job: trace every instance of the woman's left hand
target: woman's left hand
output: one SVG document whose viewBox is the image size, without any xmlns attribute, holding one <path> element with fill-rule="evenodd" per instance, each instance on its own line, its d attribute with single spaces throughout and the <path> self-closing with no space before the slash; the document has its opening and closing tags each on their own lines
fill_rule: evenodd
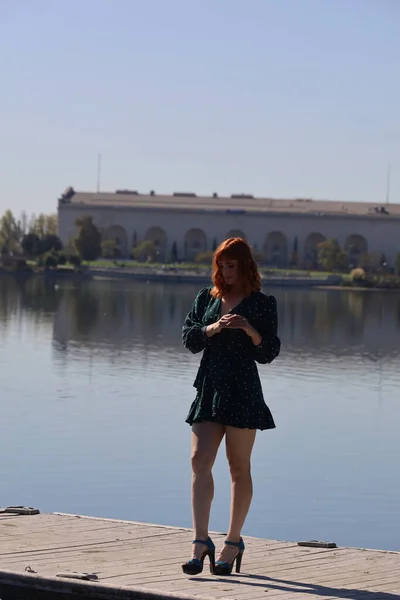
<svg viewBox="0 0 400 600">
<path fill-rule="evenodd" d="M 254 345 L 258 346 L 261 343 L 262 339 L 261 335 L 250 325 L 246 318 L 240 315 L 233 314 L 231 315 L 227 324 L 226 328 L 236 329 L 240 329 L 244 331 L 251 339 Z"/>
<path fill-rule="evenodd" d="M 246 318 L 240 315 L 234 314 L 233 313 L 230 317 L 226 327 L 230 329 L 241 329 L 247 333 L 251 330 L 251 327 L 249 323 Z"/>
</svg>

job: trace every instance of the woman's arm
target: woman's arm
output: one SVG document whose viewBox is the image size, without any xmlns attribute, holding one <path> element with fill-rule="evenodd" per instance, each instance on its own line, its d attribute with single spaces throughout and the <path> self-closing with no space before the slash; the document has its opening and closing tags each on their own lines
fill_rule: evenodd
<svg viewBox="0 0 400 600">
<path fill-rule="evenodd" d="M 278 328 L 277 302 L 274 296 L 261 296 L 259 312 L 260 312 L 259 323 L 257 332 L 259 341 L 257 344 L 255 334 L 251 335 L 249 334 L 253 341 L 253 346 L 252 350 L 254 359 L 261 364 L 271 363 L 280 353 L 281 342 L 277 334 Z"/>
<path fill-rule="evenodd" d="M 182 341 L 184 346 L 194 354 L 202 351 L 205 347 L 207 343 L 207 339 L 210 335 L 207 330 L 212 326 L 204 327 L 203 322 L 203 318 L 209 299 L 209 288 L 205 288 L 198 293 L 195 299 L 191 310 L 187 315 L 185 319 L 182 331 Z"/>
<path fill-rule="evenodd" d="M 257 301 L 259 305 L 257 309 L 258 316 L 255 328 L 250 324 L 244 316 L 238 315 L 231 315 L 227 327 L 241 329 L 251 338 L 252 343 L 251 350 L 254 360 L 263 364 L 272 362 L 279 354 L 281 344 L 277 334 L 278 321 L 276 297 L 260 295 Z"/>
</svg>

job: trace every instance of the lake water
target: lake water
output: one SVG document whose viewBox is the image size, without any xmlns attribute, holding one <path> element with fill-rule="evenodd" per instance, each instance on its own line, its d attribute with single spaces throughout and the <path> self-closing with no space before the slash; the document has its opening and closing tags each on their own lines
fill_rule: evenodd
<svg viewBox="0 0 400 600">
<path fill-rule="evenodd" d="M 185 526 L 191 526 L 189 450 L 190 428 L 184 421 L 195 392 L 192 386 L 200 357 L 189 354 L 181 345 L 181 325 L 198 288 L 192 285 L 116 282 L 92 282 L 76 287 L 69 283 L 46 286 L 36 279 L 23 284 L 0 278 L 1 505 L 28 504 L 40 509 Z M 259 368 L 266 398 L 278 428 L 258 433 L 253 460 L 255 495 L 244 534 L 287 540 L 326 539 L 338 544 L 400 550 L 400 295 L 387 293 L 273 289 L 278 302 L 282 351 L 276 362 Z M 215 468 L 216 492 L 210 528 L 226 531 L 229 511 L 229 475 L 222 446 Z"/>
</svg>

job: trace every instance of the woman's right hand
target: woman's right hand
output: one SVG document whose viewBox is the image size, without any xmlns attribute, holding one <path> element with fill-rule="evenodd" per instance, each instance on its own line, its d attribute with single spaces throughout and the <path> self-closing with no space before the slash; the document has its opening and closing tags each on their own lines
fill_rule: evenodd
<svg viewBox="0 0 400 600">
<path fill-rule="evenodd" d="M 228 327 L 232 319 L 233 315 L 230 313 L 229 313 L 222 316 L 217 323 L 218 323 L 220 330 L 225 328 Z"/>
<path fill-rule="evenodd" d="M 222 330 L 228 326 L 232 316 L 231 314 L 226 314 L 221 317 L 215 324 L 216 326 L 216 330 L 215 328 L 216 333 L 220 333 Z"/>
<path fill-rule="evenodd" d="M 228 314 L 227 314 L 223 316 L 215 323 L 209 325 L 206 332 L 208 336 L 208 337 L 212 337 L 214 335 L 219 333 L 225 328 L 228 326 L 230 319 L 232 315 Z"/>
</svg>

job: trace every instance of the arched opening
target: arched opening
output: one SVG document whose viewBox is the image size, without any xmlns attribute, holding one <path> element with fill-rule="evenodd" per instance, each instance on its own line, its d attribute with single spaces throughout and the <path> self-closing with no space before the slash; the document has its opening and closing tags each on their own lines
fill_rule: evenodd
<svg viewBox="0 0 400 600">
<path fill-rule="evenodd" d="M 230 230 L 225 236 L 225 240 L 231 238 L 241 238 L 245 240 L 247 240 L 247 238 L 244 232 L 240 230 Z"/>
<path fill-rule="evenodd" d="M 153 242 L 155 247 L 156 255 L 156 262 L 165 261 L 166 257 L 167 249 L 167 235 L 165 231 L 160 227 L 156 226 L 150 228 L 147 232 L 145 236 L 145 240 Z"/>
<path fill-rule="evenodd" d="M 287 267 L 288 245 L 285 235 L 281 232 L 271 232 L 267 237 L 263 248 L 263 252 L 267 264 L 274 267 L 283 268 Z"/>
<path fill-rule="evenodd" d="M 126 231 L 122 226 L 118 225 L 114 225 L 109 227 L 105 231 L 104 236 L 104 240 L 111 241 L 115 242 L 116 248 L 116 253 L 125 258 L 128 254 L 128 235 Z"/>
<path fill-rule="evenodd" d="M 306 239 L 304 247 L 304 263 L 310 268 L 316 269 L 318 266 L 318 245 L 326 240 L 325 236 L 319 233 L 311 233 Z"/>
<path fill-rule="evenodd" d="M 368 244 L 366 240 L 363 236 L 354 234 L 348 237 L 345 242 L 345 250 L 348 254 L 350 266 L 353 267 L 357 267 L 360 261 L 360 257 L 368 252 Z"/>
<path fill-rule="evenodd" d="M 200 253 L 207 251 L 207 239 L 206 235 L 204 231 L 200 229 L 190 229 L 185 235 L 184 239 L 185 255 L 187 260 L 194 260 L 196 256 Z"/>
</svg>

